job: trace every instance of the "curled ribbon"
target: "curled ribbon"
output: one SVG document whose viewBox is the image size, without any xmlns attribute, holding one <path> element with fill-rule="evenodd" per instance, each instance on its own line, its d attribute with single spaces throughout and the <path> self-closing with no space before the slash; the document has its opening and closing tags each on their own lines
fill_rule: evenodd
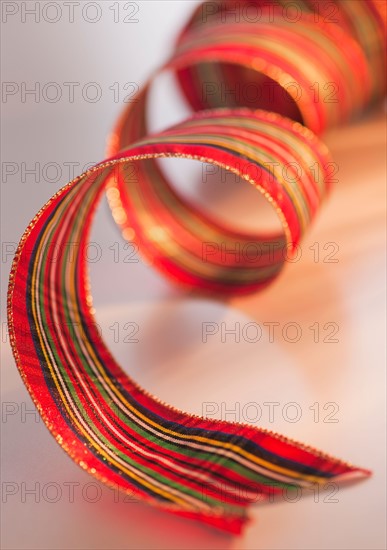
<svg viewBox="0 0 387 550">
<path fill-rule="evenodd" d="M 96 327 L 87 272 L 83 254 L 95 209 L 105 189 L 116 222 L 120 225 L 124 237 L 134 239 L 152 264 L 180 285 L 225 293 L 250 292 L 267 284 L 282 270 L 284 246 L 291 250 L 297 245 L 330 189 L 331 157 L 316 133 L 349 120 L 384 94 L 384 43 L 386 20 L 382 1 L 355 2 L 336 0 L 337 23 L 315 21 L 319 2 L 298 0 L 302 16 L 295 25 L 281 17 L 275 6 L 267 12 L 267 0 L 250 2 L 207 2 L 198 8 L 180 35 L 173 56 L 162 70 L 174 71 L 186 97 L 196 112 L 191 118 L 164 131 L 149 136 L 145 112 L 151 80 L 141 90 L 122 116 L 110 142 L 109 157 L 59 190 L 35 216 L 22 237 L 10 272 L 8 316 L 11 344 L 19 371 L 43 419 L 61 447 L 83 468 L 100 480 L 161 508 L 237 534 L 247 519 L 247 507 L 258 490 L 262 498 L 295 488 L 369 475 L 369 472 L 277 434 L 245 424 L 206 419 L 177 410 L 149 394 L 124 373 L 106 348 Z M 171 188 L 157 160 L 164 157 L 188 158 L 226 169 L 255 186 L 273 206 L 283 226 L 282 234 L 248 235 L 231 230 L 199 212 Z M 221 258 L 216 248 L 205 263 L 202 257 L 202 243 L 210 238 L 213 243 L 273 243 L 274 254 L 262 256 L 254 263 Z M 273 94 L 260 110 L 229 104 L 236 99 L 220 95 L 218 84 L 252 82 L 272 84 Z M 338 102 L 314 102 L 315 83 L 334 83 Z M 231 14 L 249 5 L 261 10 L 258 22 L 229 21 Z M 283 178 L 283 167 L 299 167 L 298 178 Z M 204 97 L 202 83 L 210 83 L 210 94 Z M 69 256 L 68 242 L 77 243 Z M 301 101 L 293 94 L 302 90 Z M 235 499 L 235 486 L 241 489 Z"/>
</svg>

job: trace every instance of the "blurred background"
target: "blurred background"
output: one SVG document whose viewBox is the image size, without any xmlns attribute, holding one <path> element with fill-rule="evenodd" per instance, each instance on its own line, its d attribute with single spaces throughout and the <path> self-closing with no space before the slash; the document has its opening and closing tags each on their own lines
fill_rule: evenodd
<svg viewBox="0 0 387 550">
<path fill-rule="evenodd" d="M 5 299 L 9 271 L 16 245 L 29 221 L 58 188 L 105 157 L 106 141 L 125 100 L 170 55 L 175 37 L 199 2 L 188 0 L 117 2 L 2 2 L 2 178 L 1 185 L 2 297 L 2 548 L 7 549 L 122 549 L 197 549 L 385 549 L 385 222 L 386 141 L 385 106 L 378 106 L 354 124 L 330 132 L 323 136 L 338 166 L 338 185 L 303 242 L 299 259 L 287 265 L 279 279 L 261 294 L 227 300 L 204 298 L 178 290 L 151 269 L 122 239 L 104 198 L 96 216 L 88 257 L 97 320 L 114 356 L 134 379 L 163 400 L 186 411 L 223 419 L 255 423 L 306 443 L 375 472 L 370 480 L 332 492 L 332 487 L 318 495 L 304 494 L 301 499 L 251 506 L 251 522 L 242 537 L 232 537 L 154 509 L 112 491 L 92 479 L 66 456 L 39 419 L 15 366 L 8 341 Z M 203 183 L 200 166 L 174 161 L 167 168 L 177 188 L 194 201 L 241 227 L 258 227 L 266 208 L 253 189 L 218 176 Z M 150 109 L 151 128 L 156 130 L 181 119 L 190 112 L 170 75 L 162 75 L 153 88 Z M 255 332 L 246 337 L 248 325 L 261 336 L 253 342 Z M 210 325 L 213 334 L 204 334 Z"/>
</svg>

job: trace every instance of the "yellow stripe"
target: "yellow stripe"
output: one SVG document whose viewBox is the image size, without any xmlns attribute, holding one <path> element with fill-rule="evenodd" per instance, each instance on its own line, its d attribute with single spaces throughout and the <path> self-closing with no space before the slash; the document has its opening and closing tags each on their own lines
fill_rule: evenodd
<svg viewBox="0 0 387 550">
<path fill-rule="evenodd" d="M 169 499 L 171 499 L 185 507 L 187 507 L 187 503 L 183 500 L 154 486 L 142 478 L 138 476 L 117 462 L 100 447 L 88 434 L 83 428 L 74 415 L 71 408 L 67 405 L 67 399 L 63 393 L 45 349 L 45 345 L 42 339 L 39 331 L 37 331 L 43 353 L 45 357 L 48 368 L 49 366 L 50 373 L 64 405 L 69 415 L 77 426 L 79 430 L 98 452 L 118 468 L 123 471 L 130 477 L 136 480 L 141 484 L 149 488 L 153 491 Z M 35 262 L 32 277 L 32 306 L 35 322 L 37 322 L 35 302 L 35 287 L 37 264 Z M 40 257 L 42 245 L 42 239 L 37 250 L 37 257 Z M 46 233 L 55 220 L 54 216 L 47 225 L 47 229 L 44 234 Z"/>
</svg>

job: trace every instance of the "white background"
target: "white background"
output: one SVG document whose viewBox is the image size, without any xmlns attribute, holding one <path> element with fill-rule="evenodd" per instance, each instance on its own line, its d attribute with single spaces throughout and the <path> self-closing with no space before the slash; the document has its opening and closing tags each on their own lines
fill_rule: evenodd
<svg viewBox="0 0 387 550">
<path fill-rule="evenodd" d="M 34 409 L 10 354 L 5 325 L 5 304 L 2 300 L 2 481 L 14 486 L 16 495 L 3 494 L 2 547 L 6 549 L 54 548 L 105 549 L 125 548 L 244 549 L 385 549 L 385 229 L 385 122 L 382 108 L 353 125 L 333 132 L 325 137 L 339 167 L 339 184 L 303 244 L 301 261 L 288 265 L 280 279 L 262 294 L 227 301 L 204 299 L 179 292 L 142 262 L 125 264 L 123 244 L 105 203 L 101 205 L 91 239 L 101 250 L 101 260 L 90 265 L 98 322 L 117 359 L 136 380 L 162 399 L 189 412 L 201 414 L 206 402 L 217 403 L 217 417 L 225 417 L 223 403 L 228 410 L 254 401 L 264 409 L 260 424 L 374 471 L 373 478 L 340 490 L 331 503 L 323 493 L 316 501 L 308 494 L 296 503 L 282 502 L 251 507 L 252 520 L 241 537 L 230 537 L 191 521 L 183 520 L 139 503 L 128 503 L 89 477 L 66 456 L 36 416 L 25 411 Z M 82 18 L 79 6 L 72 24 L 64 7 L 58 23 L 46 22 L 55 12 L 44 12 L 40 2 L 41 22 L 30 16 L 22 22 L 22 3 L 12 2 L 20 11 L 2 24 L 2 80 L 31 87 L 36 83 L 58 82 L 62 86 L 63 98 L 55 104 L 28 96 L 23 104 L 20 91 L 2 102 L 2 162 L 15 162 L 19 173 L 2 179 L 2 297 L 5 293 L 12 256 L 8 254 L 35 213 L 69 177 L 65 163 L 78 163 L 74 176 L 87 164 L 104 159 L 105 141 L 121 108 L 109 88 L 117 81 L 122 92 L 125 82 L 142 83 L 168 56 L 177 33 L 196 1 L 139 1 L 138 23 L 124 23 L 124 2 L 120 3 L 118 22 L 114 22 L 113 1 L 99 2 L 102 18 L 94 24 Z M 174 175 L 180 189 L 234 221 L 241 215 L 252 224 L 259 222 L 260 200 L 254 203 L 250 189 L 233 190 L 196 183 L 187 166 Z M 261 340 L 254 344 L 227 339 L 223 344 L 219 335 L 202 342 L 202 321 L 232 324 L 254 322 L 264 328 Z M 177 120 L 187 111 L 167 78 L 156 87 L 152 112 L 153 128 Z M 113 323 L 118 323 L 121 328 L 128 321 L 140 324 L 139 344 L 114 343 Z M 338 343 L 313 343 L 311 324 L 338 323 Z M 310 245 L 338 244 L 337 263 L 315 262 Z M 102 100 L 92 104 L 82 97 L 81 88 L 90 81 L 98 83 L 102 91 Z M 300 341 L 292 345 L 281 335 L 281 328 L 291 321 L 303 327 Z M 288 402 L 297 402 L 303 414 L 300 420 L 292 424 L 281 411 Z M 45 164 L 55 162 L 64 170 L 57 182 L 45 182 Z M 41 171 L 36 184 L 30 175 L 23 183 L 22 162 L 28 168 L 39 162 Z M 327 423 L 323 406 L 331 402 L 338 404 L 337 423 Z M 68 102 L 63 82 L 79 82 L 73 103 Z M 265 322 L 281 323 L 274 342 L 270 344 Z M 263 403 L 270 401 L 280 402 L 272 424 Z M 55 482 L 63 494 L 57 503 L 47 502 L 55 497 L 48 487 Z M 321 413 L 317 423 L 310 407 L 317 402 Z M 74 484 L 74 502 L 70 502 L 68 482 Z M 22 494 L 36 485 L 38 496 Z M 238 418 L 229 413 L 227 419 L 247 421 L 242 413 Z M 88 502 L 101 490 L 97 503 Z M 112 261 L 118 246 L 119 262 Z M 97 13 L 90 8 L 88 19 Z"/>
</svg>

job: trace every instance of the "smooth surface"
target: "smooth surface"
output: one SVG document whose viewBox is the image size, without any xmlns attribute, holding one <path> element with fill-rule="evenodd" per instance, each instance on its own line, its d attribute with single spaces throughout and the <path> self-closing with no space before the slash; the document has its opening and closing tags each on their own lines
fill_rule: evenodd
<svg viewBox="0 0 387 550">
<path fill-rule="evenodd" d="M 205 299 L 181 293 L 141 261 L 132 264 L 104 201 L 93 229 L 90 267 L 97 319 L 103 334 L 119 361 L 143 386 L 162 399 L 189 412 L 248 422 L 262 410 L 259 424 L 312 445 L 375 472 L 371 479 L 333 493 L 331 488 L 319 495 L 303 495 L 297 503 L 281 502 L 251 507 L 252 521 L 241 538 L 230 537 L 126 499 L 91 479 L 65 455 L 36 415 L 13 361 L 2 316 L 2 548 L 7 549 L 53 548 L 84 549 L 152 548 L 217 549 L 385 549 L 385 181 L 385 116 L 382 108 L 358 123 L 325 136 L 339 168 L 339 183 L 303 244 L 301 261 L 288 265 L 279 280 L 263 293 L 228 301 Z M 3 162 L 16 162 L 19 172 L 2 180 L 2 292 L 4 297 L 13 248 L 32 216 L 69 177 L 69 163 L 79 163 L 73 174 L 81 172 L 83 165 L 104 159 L 105 139 L 121 107 L 109 88 L 117 81 L 122 92 L 126 82 L 141 82 L 167 55 L 173 38 L 195 2 L 139 2 L 138 24 L 119 23 L 114 23 L 113 2 L 102 2 L 102 19 L 93 25 L 78 17 L 70 24 L 64 14 L 58 23 L 22 21 L 20 13 L 3 24 L 3 81 L 29 84 L 57 81 L 65 94 L 64 82 L 98 83 L 104 94 L 99 102 L 89 103 L 76 93 L 74 102 L 25 101 L 19 92 L 2 104 Z M 234 222 L 241 213 L 255 225 L 260 213 L 261 198 L 254 203 L 253 189 L 213 182 L 205 187 L 195 174 L 176 165 L 175 184 L 197 201 L 214 208 Z M 165 78 L 154 91 L 153 128 L 178 120 L 187 111 Z M 30 169 L 35 162 L 40 164 L 39 182 L 29 175 L 22 183 L 22 162 Z M 45 172 L 45 163 L 58 163 L 63 172 L 58 181 L 48 182 L 55 172 Z M 256 323 L 246 337 L 252 339 L 258 326 L 263 334 L 254 344 L 242 338 L 247 323 Z M 218 326 L 220 331 L 203 342 L 203 322 Z M 222 329 L 239 327 L 242 337 L 239 343 L 232 334 L 222 336 Z M 138 324 L 137 343 L 126 341 L 133 325 Z M 323 342 L 337 325 L 336 343 Z M 279 403 L 270 419 L 268 402 Z M 277 323 L 273 339 L 269 333 L 269 323 Z M 316 344 L 311 326 L 321 330 Z M 301 329 L 299 342 L 289 341 Z M 332 252 L 336 263 L 326 262 Z M 301 412 L 298 422 L 290 421 Z"/>
</svg>

